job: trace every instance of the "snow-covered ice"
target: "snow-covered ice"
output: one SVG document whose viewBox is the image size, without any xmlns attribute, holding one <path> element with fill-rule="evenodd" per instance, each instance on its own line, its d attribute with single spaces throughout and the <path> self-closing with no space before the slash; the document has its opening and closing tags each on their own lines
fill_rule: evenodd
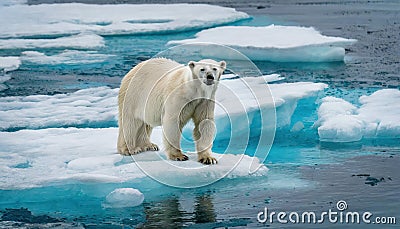
<svg viewBox="0 0 400 229">
<path fill-rule="evenodd" d="M 6 90 L 8 88 L 4 83 L 10 79 L 12 78 L 10 77 L 5 75 L 3 76 L 0 75 L 0 91 Z"/>
<path fill-rule="evenodd" d="M 118 89 L 113 89 L 106 87 L 83 89 L 73 93 L 53 95 L 36 95 L 21 97 L 22 96 L 6 97 L 0 98 L 0 130 L 28 128 L 67 127 L 82 126 L 99 127 L 116 126 Z M 298 101 L 303 98 L 314 96 L 320 91 L 327 87 L 327 85 L 320 83 L 298 82 L 300 83 L 284 83 L 266 84 L 265 80 L 280 79 L 277 75 L 258 77 L 247 77 L 245 82 L 241 79 L 227 79 L 221 81 L 220 87 L 217 91 L 217 99 L 229 112 L 229 116 L 221 106 L 217 106 L 216 111 L 217 129 L 220 134 L 219 138 L 227 138 L 223 133 L 236 118 L 241 121 L 236 123 L 243 123 L 243 118 L 249 113 L 248 117 L 253 118 L 252 114 L 256 113 L 259 108 L 267 110 L 277 109 L 277 127 L 281 128 L 290 124 L 291 117 Z M 262 91 L 267 98 L 259 98 L 259 102 L 254 96 L 254 91 L 258 92 Z M 247 122 L 243 128 L 248 129 Z M 268 91 L 271 90 L 273 100 Z M 243 103 L 239 107 L 238 103 Z M 233 96 L 238 99 L 232 99 Z M 249 120 L 250 123 L 255 120 Z"/>
<path fill-rule="evenodd" d="M 22 62 L 38 64 L 55 65 L 63 64 L 67 65 L 82 64 L 88 64 L 105 62 L 109 58 L 114 56 L 112 55 L 108 55 L 99 53 L 96 51 L 87 51 L 69 50 L 65 50 L 60 53 L 52 55 L 47 55 L 43 53 L 35 51 L 26 51 L 22 52 L 21 58 Z"/>
<path fill-rule="evenodd" d="M 0 57 L 0 71 L 8 72 L 11 71 L 17 70 L 21 64 L 21 61 L 19 57 L 15 56 L 8 56 L 4 57 Z"/>
<path fill-rule="evenodd" d="M 105 5 L 70 3 L 64 4 L 15 5 L 0 7 L 0 21 L 7 21 L 7 26 L 0 26 L 0 38 L 9 38 L 35 36 L 77 34 L 83 32 L 92 32 L 101 35 L 134 34 L 174 32 L 211 27 L 244 19 L 250 17 L 245 13 L 239 12 L 232 8 L 222 7 L 213 5 L 199 4 L 125 4 Z"/>
<path fill-rule="evenodd" d="M 107 87 L 99 87 L 80 90 L 76 92 L 67 94 L 59 94 L 51 96 L 45 95 L 34 95 L 23 97 L 19 96 L 13 97 L 4 97 L 0 98 L 0 129 L 5 130 L 15 128 L 42 128 L 49 127 L 78 126 L 84 124 L 88 126 L 96 126 L 102 123 L 115 123 L 117 112 L 117 101 L 118 89 L 111 89 Z"/>
<path fill-rule="evenodd" d="M 44 39 L 0 39 L 0 49 L 22 49 L 43 48 L 66 48 L 87 49 L 91 49 L 101 47 L 103 47 L 105 44 L 103 37 L 95 34 L 89 33 L 81 33 L 81 34 L 69 36 L 62 37 L 51 39 L 52 38 Z"/>
<path fill-rule="evenodd" d="M 27 0 L 3 0 L 1 1 L 0 2 L 0 7 L 3 6 L 9 6 L 13 5 L 26 4 L 27 2 Z"/>
<path fill-rule="evenodd" d="M 139 205 L 142 204 L 142 203 L 144 199 L 144 195 L 139 190 L 131 188 L 119 188 L 114 190 L 109 194 L 107 195 L 106 200 L 103 204 L 103 207 L 110 208 L 117 208 L 134 207 Z"/>
<path fill-rule="evenodd" d="M 335 142 L 349 142 L 358 141 L 364 138 L 400 138 L 400 91 L 396 89 L 382 89 L 368 96 L 361 96 L 359 99 L 360 106 L 358 107 L 340 98 L 330 97 L 324 97 L 318 111 L 318 120 L 314 125 L 318 130 L 320 141 Z"/>
<path fill-rule="evenodd" d="M 0 180 L 0 189 L 10 190 L 70 183 L 118 183 L 146 179 L 146 174 L 128 157 L 124 157 L 116 153 L 116 141 L 118 132 L 117 128 L 88 129 L 66 128 L 50 128 L 39 130 L 22 130 L 14 132 L 0 132 Z M 135 156 L 135 160 L 140 162 L 141 168 L 156 176 L 164 182 L 175 183 L 189 186 L 204 183 L 216 177 L 221 177 L 228 173 L 227 179 L 248 176 L 260 176 L 265 175 L 268 169 L 256 159 L 245 155 L 219 154 L 214 154 L 215 157 L 220 158 L 218 165 L 206 167 L 197 162 L 192 154 L 189 162 L 164 161 L 165 154 L 162 150 L 158 152 L 146 152 Z M 161 138 L 163 129 L 155 128 L 151 140 L 162 147 Z M 254 163 L 253 158 L 261 168 L 254 174 L 249 174 L 250 163 Z M 182 166 L 192 169 L 186 169 L 182 173 Z M 232 169 L 240 161 L 239 165 Z"/>
<path fill-rule="evenodd" d="M 226 45 L 235 49 L 241 52 L 252 60 L 283 62 L 319 62 L 342 61 L 344 60 L 345 51 L 344 47 L 353 44 L 357 40 L 338 37 L 325 36 L 311 27 L 285 26 L 270 25 L 263 27 L 237 26 L 227 26 L 208 29 L 197 33 L 195 38 L 190 39 L 170 41 L 168 45 L 193 43 L 200 42 L 209 42 L 222 45 Z M 214 56 L 218 56 L 218 52 L 206 54 Z M 209 49 L 208 52 L 214 52 Z"/>
</svg>

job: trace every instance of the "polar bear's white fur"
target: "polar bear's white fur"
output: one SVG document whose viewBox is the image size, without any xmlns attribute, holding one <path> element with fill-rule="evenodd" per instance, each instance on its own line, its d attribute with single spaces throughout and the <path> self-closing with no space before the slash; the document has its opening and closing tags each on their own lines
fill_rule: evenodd
<svg viewBox="0 0 400 229">
<path fill-rule="evenodd" d="M 184 126 L 191 118 L 195 125 L 193 133 L 199 162 L 206 164 L 213 164 L 218 162 L 211 155 L 211 149 L 215 131 L 214 119 L 215 95 L 220 77 L 226 67 L 225 61 L 218 62 L 208 59 L 197 62 L 191 61 L 185 66 L 169 59 L 161 58 L 156 58 L 142 62 L 129 71 L 122 81 L 118 97 L 119 109 L 119 123 L 118 152 L 123 155 L 130 155 L 150 150 L 155 151 L 159 149 L 157 145 L 150 142 L 150 135 L 153 127 L 163 126 L 163 141 L 168 158 L 172 160 L 188 160 L 187 156 L 183 154 L 180 148 L 181 131 Z"/>
</svg>

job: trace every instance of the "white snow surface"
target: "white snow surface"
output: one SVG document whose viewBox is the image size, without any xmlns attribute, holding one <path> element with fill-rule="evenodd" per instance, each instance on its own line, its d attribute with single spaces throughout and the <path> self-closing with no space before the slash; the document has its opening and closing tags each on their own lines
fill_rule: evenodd
<svg viewBox="0 0 400 229">
<path fill-rule="evenodd" d="M 140 181 L 148 176 L 128 157 L 124 157 L 116 153 L 117 128 L 89 129 L 65 128 L 50 128 L 39 130 L 22 130 L 15 132 L 0 132 L 0 189 L 11 190 L 72 183 L 119 183 L 131 181 Z M 255 158 L 247 156 L 228 154 L 214 154 L 219 160 L 218 165 L 204 166 L 196 161 L 196 155 L 189 154 L 191 160 L 183 162 L 162 160 L 166 157 L 161 144 L 162 129 L 155 128 L 151 139 L 162 148 L 160 152 L 145 152 L 135 156 L 135 161 L 141 161 L 141 168 L 149 171 L 164 182 L 176 182 L 186 185 L 195 185 L 200 182 L 204 182 L 215 177 L 220 177 L 229 174 L 225 177 L 229 179 L 246 176 L 261 176 L 266 175 L 268 169 Z M 249 174 L 250 163 L 254 163 L 254 159 L 261 168 L 255 173 Z M 231 169 L 241 160 L 234 170 Z M 182 173 L 182 167 L 187 168 Z"/>
<path fill-rule="evenodd" d="M 8 72 L 11 71 L 17 70 L 21 64 L 21 61 L 19 57 L 15 56 L 8 56 L 4 57 L 0 57 L 0 71 Z"/>
<path fill-rule="evenodd" d="M 67 65 L 82 64 L 86 64 L 101 63 L 107 61 L 108 58 L 113 57 L 113 55 L 108 55 L 99 53 L 96 51 L 89 51 L 69 50 L 65 50 L 60 53 L 52 55 L 47 55 L 43 53 L 35 51 L 26 51 L 22 52 L 20 59 L 24 62 L 29 63 L 49 65 L 57 65 L 62 64 Z"/>
<path fill-rule="evenodd" d="M 1 1 L 0 2 L 0 7 L 3 6 L 10 6 L 15 5 L 26 4 L 27 2 L 27 0 L 3 0 Z"/>
<path fill-rule="evenodd" d="M 241 52 L 252 60 L 270 61 L 279 62 L 318 62 L 343 61 L 345 53 L 344 47 L 355 43 L 356 39 L 349 39 L 338 37 L 332 37 L 323 35 L 312 27 L 284 26 L 271 25 L 262 27 L 238 26 L 227 26 L 207 29 L 197 33 L 193 39 L 177 40 L 168 42 L 169 45 L 179 44 L 198 43 L 198 42 L 205 43 L 209 42 L 222 45 L 226 45 L 235 49 Z M 217 56 L 218 52 L 212 55 Z"/>
<path fill-rule="evenodd" d="M 92 33 L 82 33 L 80 34 L 74 35 L 56 38 L 38 39 L 0 39 L 0 49 L 22 49 L 43 48 L 65 48 L 88 49 L 92 49 L 105 46 L 105 43 L 103 37 Z"/>
<path fill-rule="evenodd" d="M 70 94 L 18 96 L 4 97 L 0 98 L 0 130 L 31 128 L 65 127 L 82 126 L 86 125 L 94 127 L 107 123 L 111 126 L 116 125 L 117 115 L 117 103 L 118 89 L 113 89 L 106 87 L 83 89 Z M 230 79 L 222 80 L 216 96 L 217 100 L 229 113 L 229 114 L 220 106 L 216 106 L 216 117 L 217 129 L 219 133 L 223 133 L 229 126 L 231 122 L 242 123 L 248 112 L 252 113 L 260 109 L 270 110 L 276 107 L 277 111 L 277 128 L 284 127 L 290 124 L 291 117 L 298 101 L 303 98 L 314 96 L 320 91 L 327 87 L 327 84 L 306 82 L 292 83 L 286 83 L 266 84 L 264 80 L 272 80 L 280 77 L 274 74 L 270 76 L 256 77 L 250 77 L 238 79 Z M 253 94 L 260 93 L 264 97 L 256 99 Z M 236 118 L 241 121 L 235 122 Z M 248 118 L 253 118 L 250 114 Z M 223 134 L 219 137 L 225 137 Z M 247 87 L 250 85 L 251 90 Z"/>
<path fill-rule="evenodd" d="M 117 110 L 117 97 L 119 89 L 111 89 L 107 87 L 99 87 L 80 90 L 76 92 L 67 94 L 59 94 L 51 96 L 46 95 L 14 96 L 4 97 L 0 98 L 0 129 L 21 128 L 43 128 L 50 127 L 71 126 L 85 124 L 89 124 L 95 122 L 107 122 L 116 120 Z"/>
<path fill-rule="evenodd" d="M 368 96 L 361 96 L 359 99 L 360 106 L 354 105 L 342 99 L 333 97 L 326 97 L 322 99 L 322 102 L 318 110 L 318 120 L 314 125 L 318 130 L 320 141 L 333 142 L 349 142 L 358 141 L 364 138 L 400 138 L 400 91 L 397 89 L 382 89 Z"/>
<path fill-rule="evenodd" d="M 107 195 L 105 203 L 103 203 L 103 207 L 108 208 L 117 208 L 134 207 L 139 205 L 142 204 L 142 203 L 144 199 L 144 195 L 139 190 L 131 188 L 119 188 L 114 190 L 109 194 Z"/>
<path fill-rule="evenodd" d="M 12 78 L 10 77 L 5 75 L 1 76 L 0 74 L 0 92 L 4 90 L 8 89 L 8 88 L 4 83 L 10 79 Z"/>
<path fill-rule="evenodd" d="M 245 13 L 236 11 L 235 9 L 211 5 L 201 4 L 121 4 L 105 5 L 70 3 L 63 4 L 16 5 L 3 4 L 0 8 L 0 21 L 7 22 L 7 26 L 0 26 L 0 38 L 9 38 L 33 36 L 78 34 L 82 32 L 91 32 L 101 35 L 132 34 L 157 33 L 182 31 L 187 30 L 205 28 L 244 19 L 250 17 Z"/>
</svg>

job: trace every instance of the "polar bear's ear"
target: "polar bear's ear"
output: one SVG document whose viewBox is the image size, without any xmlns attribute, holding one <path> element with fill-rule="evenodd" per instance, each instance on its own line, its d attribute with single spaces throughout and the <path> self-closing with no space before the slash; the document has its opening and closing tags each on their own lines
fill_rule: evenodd
<svg viewBox="0 0 400 229">
<path fill-rule="evenodd" d="M 195 66 L 195 62 L 194 61 L 190 61 L 188 64 L 188 65 L 192 70 Z"/>
<path fill-rule="evenodd" d="M 226 69 L 226 62 L 225 61 L 221 61 L 220 63 L 220 67 L 224 70 Z"/>
</svg>

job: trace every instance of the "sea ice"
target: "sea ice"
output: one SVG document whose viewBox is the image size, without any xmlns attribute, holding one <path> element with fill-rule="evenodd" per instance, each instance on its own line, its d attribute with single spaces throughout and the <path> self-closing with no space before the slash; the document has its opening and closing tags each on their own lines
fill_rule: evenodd
<svg viewBox="0 0 400 229">
<path fill-rule="evenodd" d="M 362 96 L 359 98 L 360 106 L 358 107 L 342 99 L 333 97 L 326 97 L 322 99 L 322 102 L 318 110 L 318 120 L 314 125 L 318 130 L 320 141 L 335 142 L 347 142 L 358 141 L 364 138 L 400 138 L 400 91 L 396 89 L 382 89 L 368 96 Z"/>
<path fill-rule="evenodd" d="M 0 7 L 3 6 L 9 6 L 13 5 L 26 4 L 27 2 L 27 0 L 3 0 L 1 1 L 0 2 Z"/>
<path fill-rule="evenodd" d="M 235 9 L 212 5 L 200 4 L 125 4 L 103 5 L 71 3 L 64 4 L 15 5 L 0 7 L 0 21 L 7 22 L 7 26 L 0 26 L 0 38 L 8 38 L 38 36 L 57 36 L 71 34 L 77 34 L 83 32 L 92 32 L 101 35 L 134 34 L 141 34 L 174 32 L 205 28 L 237 21 L 250 17 L 245 13 L 236 11 Z"/>
<path fill-rule="evenodd" d="M 180 44 L 185 44 L 199 42 L 209 42 L 222 45 L 226 45 L 239 51 L 248 57 L 252 60 L 280 62 L 319 62 L 342 61 L 344 60 L 345 51 L 344 47 L 353 44 L 357 40 L 338 37 L 331 37 L 323 35 L 312 27 L 284 26 L 271 25 L 263 27 L 237 26 L 229 26 L 207 29 L 197 33 L 196 38 L 190 39 L 171 41 L 168 43 L 169 45 Z M 211 49 L 206 49 L 209 53 L 203 55 L 218 57 L 218 53 Z"/>
<path fill-rule="evenodd" d="M 87 49 L 91 49 L 101 47 L 105 45 L 104 39 L 100 36 L 95 34 L 87 33 L 81 33 L 81 34 L 51 39 L 52 38 L 44 39 L 0 39 L 0 49 L 21 49 L 44 48 L 66 48 Z"/>
<path fill-rule="evenodd" d="M 144 195 L 139 190 L 131 188 L 119 188 L 114 190 L 109 194 L 107 195 L 105 203 L 103 203 L 103 207 L 108 208 L 117 208 L 134 207 L 139 205 L 142 204 L 142 203 L 144 199 Z"/>
<path fill-rule="evenodd" d="M 10 79 L 12 78 L 8 76 L 1 76 L 0 74 L 0 92 L 7 89 L 8 88 L 4 83 Z"/>
<path fill-rule="evenodd" d="M 145 152 L 134 157 L 139 164 L 133 163 L 132 158 L 119 155 L 116 151 L 118 128 L 87 129 L 67 128 L 51 128 L 39 130 L 22 130 L 14 132 L 0 132 L 0 181 L 0 189 L 6 190 L 21 189 L 44 186 L 71 183 L 118 183 L 132 181 L 143 181 L 147 176 L 142 170 L 146 171 L 165 183 L 183 186 L 191 186 L 205 183 L 215 178 L 221 178 L 226 175 L 227 179 L 250 176 L 264 176 L 268 170 L 258 159 L 245 155 L 219 154 L 215 153 L 214 156 L 220 159 L 218 165 L 206 167 L 196 161 L 195 155 L 189 153 L 191 160 L 186 162 L 164 161 L 165 155 L 162 149 L 158 152 Z M 162 128 L 155 128 L 151 140 L 162 147 Z M 249 174 L 250 164 L 255 162 L 260 168 L 255 174 Z M 139 186 L 146 184 L 139 182 Z"/>
<path fill-rule="evenodd" d="M 0 57 L 0 71 L 8 72 L 11 71 L 17 70 L 21 64 L 21 61 L 19 57 L 13 56 L 9 56 L 5 57 Z"/>
<path fill-rule="evenodd" d="M 80 90 L 76 92 L 67 94 L 59 94 L 51 96 L 46 95 L 14 96 L 4 97 L 0 98 L 0 129 L 5 130 L 9 129 L 58 127 L 63 126 L 76 126 L 83 125 L 95 127 L 105 123 L 113 123 L 108 126 L 115 126 L 116 122 L 117 108 L 117 101 L 118 89 L 111 89 L 107 87 L 99 87 Z"/>
<path fill-rule="evenodd" d="M 69 50 L 65 50 L 58 54 L 52 55 L 50 56 L 40 52 L 34 51 L 26 51 L 22 52 L 20 59 L 24 62 L 38 64 L 56 65 L 61 64 L 69 65 L 80 64 L 88 64 L 105 62 L 109 58 L 114 55 L 101 54 L 96 51 L 87 51 Z"/>
</svg>

